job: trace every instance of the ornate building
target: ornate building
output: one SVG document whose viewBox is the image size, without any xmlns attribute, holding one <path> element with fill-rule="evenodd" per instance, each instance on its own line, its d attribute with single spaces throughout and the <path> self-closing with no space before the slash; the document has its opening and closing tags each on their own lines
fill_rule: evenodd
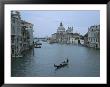
<svg viewBox="0 0 110 87">
<path fill-rule="evenodd" d="M 21 37 L 22 39 L 21 32 L 21 20 L 20 13 L 17 11 L 11 11 L 11 56 L 13 57 L 17 56 L 21 56 L 22 40 Z"/>
<path fill-rule="evenodd" d="M 89 28 L 88 29 L 88 43 L 89 47 L 100 48 L 100 25 L 96 25 L 92 26 Z"/>
<path fill-rule="evenodd" d="M 22 23 L 22 28 L 25 28 L 26 32 L 28 32 L 27 37 L 28 37 L 28 41 L 29 43 L 28 44 L 30 48 L 33 44 L 34 39 L 33 38 L 33 24 L 30 23 L 22 20 L 21 19 Z"/>
<path fill-rule="evenodd" d="M 62 22 L 61 22 L 59 27 L 58 28 L 56 33 L 52 34 L 52 36 L 50 40 L 50 43 L 63 43 L 70 44 L 70 43 L 74 44 L 78 44 L 78 40 L 80 39 L 80 35 L 77 33 L 73 33 L 73 27 L 68 27 L 67 31 L 63 26 Z"/>
<path fill-rule="evenodd" d="M 32 47 L 33 39 L 33 25 L 32 24 L 25 21 L 21 20 L 20 13 L 17 11 L 11 11 L 11 56 L 14 57 L 22 57 L 22 52 L 27 50 L 27 48 L 28 50 L 31 45 Z"/>
<path fill-rule="evenodd" d="M 64 29 L 63 25 L 61 21 L 60 25 L 57 30 L 57 33 L 63 33 L 64 35 L 65 31 L 65 27 Z"/>
<path fill-rule="evenodd" d="M 73 33 L 73 27 L 68 27 L 68 30 L 67 28 L 66 33 Z"/>
</svg>

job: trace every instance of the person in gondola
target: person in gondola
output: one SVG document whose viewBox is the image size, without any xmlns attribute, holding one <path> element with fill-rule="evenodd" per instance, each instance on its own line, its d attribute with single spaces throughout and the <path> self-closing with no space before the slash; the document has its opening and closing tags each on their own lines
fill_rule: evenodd
<svg viewBox="0 0 110 87">
<path fill-rule="evenodd" d="M 67 64 L 69 62 L 68 58 L 67 60 Z"/>
</svg>

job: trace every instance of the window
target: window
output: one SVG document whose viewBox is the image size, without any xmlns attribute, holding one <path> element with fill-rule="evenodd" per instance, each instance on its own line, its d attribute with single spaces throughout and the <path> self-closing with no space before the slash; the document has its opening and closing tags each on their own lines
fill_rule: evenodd
<svg viewBox="0 0 110 87">
<path fill-rule="evenodd" d="M 15 23 L 15 18 L 12 18 L 12 22 Z"/>
<path fill-rule="evenodd" d="M 14 49 L 12 49 L 12 54 L 14 54 Z"/>
</svg>

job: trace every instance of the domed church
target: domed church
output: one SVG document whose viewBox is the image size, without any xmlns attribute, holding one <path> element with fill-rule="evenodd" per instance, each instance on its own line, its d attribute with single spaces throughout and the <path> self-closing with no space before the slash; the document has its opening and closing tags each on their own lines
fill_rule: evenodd
<svg viewBox="0 0 110 87">
<path fill-rule="evenodd" d="M 57 33 L 64 33 L 65 31 L 65 27 L 64 29 L 63 25 L 61 21 L 60 25 L 57 30 Z"/>
<path fill-rule="evenodd" d="M 56 33 L 52 34 L 52 36 L 50 42 L 53 43 L 63 43 L 67 44 L 70 43 L 75 44 L 73 43 L 78 43 L 79 38 L 79 34 L 78 33 L 76 34 L 73 33 L 73 27 L 68 27 L 67 30 L 65 29 L 61 21 L 60 24 L 58 28 Z"/>
</svg>

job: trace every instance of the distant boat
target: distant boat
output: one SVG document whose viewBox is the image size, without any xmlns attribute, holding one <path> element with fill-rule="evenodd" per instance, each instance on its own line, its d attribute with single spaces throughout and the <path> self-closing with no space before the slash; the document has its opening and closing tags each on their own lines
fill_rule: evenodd
<svg viewBox="0 0 110 87">
<path fill-rule="evenodd" d="M 42 40 L 43 42 L 47 42 L 47 40 Z"/>
<path fill-rule="evenodd" d="M 41 48 L 41 46 L 40 45 L 36 45 L 33 47 L 37 48 Z"/>
<path fill-rule="evenodd" d="M 33 43 L 36 45 L 42 45 L 42 43 L 38 42 Z"/>
</svg>

